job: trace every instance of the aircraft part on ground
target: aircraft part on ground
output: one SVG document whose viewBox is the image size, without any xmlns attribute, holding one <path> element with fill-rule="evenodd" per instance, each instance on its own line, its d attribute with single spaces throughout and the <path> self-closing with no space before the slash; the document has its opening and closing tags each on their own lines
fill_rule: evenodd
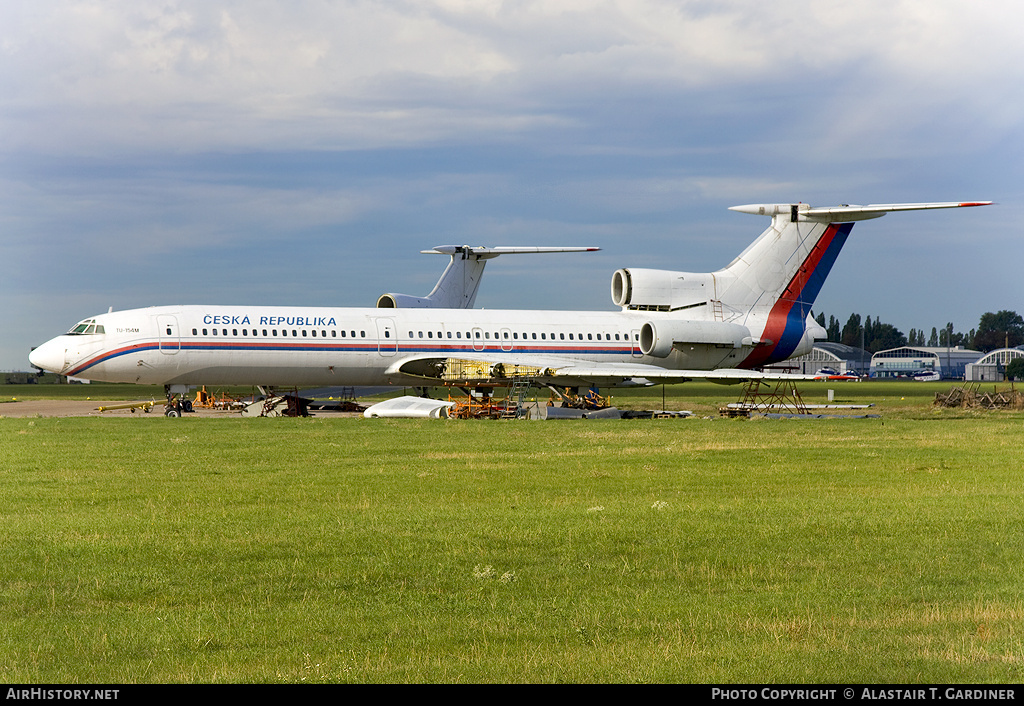
<svg viewBox="0 0 1024 706">
<path fill-rule="evenodd" d="M 449 409 L 456 403 L 442 400 L 409 396 L 402 396 L 370 406 L 362 413 L 365 418 L 447 418 Z"/>
</svg>

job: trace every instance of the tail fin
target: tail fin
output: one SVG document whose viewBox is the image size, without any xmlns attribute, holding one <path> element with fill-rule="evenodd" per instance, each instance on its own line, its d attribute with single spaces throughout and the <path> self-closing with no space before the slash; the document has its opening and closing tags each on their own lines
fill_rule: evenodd
<svg viewBox="0 0 1024 706">
<path fill-rule="evenodd" d="M 737 206 L 729 210 L 773 217 L 771 226 L 730 264 L 717 273 L 719 298 L 724 309 L 749 327 L 752 332 L 761 330 L 760 345 L 743 365 L 749 367 L 792 356 L 804 337 L 811 307 L 856 221 L 877 218 L 894 211 L 919 210 L 987 205 L 992 202 L 955 202 L 949 203 L 892 204 L 861 206 L 844 205 L 830 208 L 813 208 L 805 204 L 776 204 Z"/>
</svg>

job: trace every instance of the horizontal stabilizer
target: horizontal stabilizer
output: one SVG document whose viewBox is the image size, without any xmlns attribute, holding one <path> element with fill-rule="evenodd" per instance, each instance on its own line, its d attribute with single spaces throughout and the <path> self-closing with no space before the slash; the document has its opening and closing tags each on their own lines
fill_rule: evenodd
<svg viewBox="0 0 1024 706">
<path fill-rule="evenodd" d="M 490 259 L 505 254 L 534 254 L 576 252 L 589 252 L 600 251 L 599 247 L 523 246 L 501 246 L 495 247 L 442 245 L 436 246 L 430 250 L 421 251 L 422 254 L 445 254 L 453 256 L 461 254 L 465 257 L 472 257 L 482 259 Z"/>
<path fill-rule="evenodd" d="M 732 207 L 728 210 L 757 215 L 775 216 L 788 215 L 791 221 L 811 221 L 827 223 L 849 222 L 877 218 L 890 212 L 958 208 L 991 205 L 991 201 L 972 201 L 970 202 L 950 202 L 856 205 L 846 204 L 834 207 L 814 208 L 807 204 L 752 204 Z"/>
</svg>

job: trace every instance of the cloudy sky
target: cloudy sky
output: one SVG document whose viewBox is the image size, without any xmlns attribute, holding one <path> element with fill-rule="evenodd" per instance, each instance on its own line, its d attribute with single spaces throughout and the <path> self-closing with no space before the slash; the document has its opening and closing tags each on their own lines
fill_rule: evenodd
<svg viewBox="0 0 1024 706">
<path fill-rule="evenodd" d="M 982 209 L 896 214 L 857 225 L 815 307 L 844 321 L 852 311 L 910 329 L 945 325 L 967 332 L 985 311 L 1023 310 L 1024 8 L 1017 0 L 775 0 L 408 0 L 237 0 L 0 0 L 0 370 L 28 369 L 28 350 L 88 316 L 113 309 L 181 303 L 371 306 L 383 291 L 423 295 L 430 290 L 448 259 L 418 252 L 439 244 L 600 246 L 599 254 L 507 257 L 490 263 L 477 304 L 484 307 L 614 309 L 608 292 L 612 271 L 623 266 L 708 271 L 723 267 L 768 225 L 767 219 L 727 211 L 728 206 L 761 202 L 858 203 L 994 200 L 998 205 Z"/>
</svg>

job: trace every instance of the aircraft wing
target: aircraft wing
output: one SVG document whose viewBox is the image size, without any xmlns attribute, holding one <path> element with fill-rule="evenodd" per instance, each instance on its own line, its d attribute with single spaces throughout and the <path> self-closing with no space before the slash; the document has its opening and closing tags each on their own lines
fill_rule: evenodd
<svg viewBox="0 0 1024 706">
<path fill-rule="evenodd" d="M 804 375 L 725 368 L 714 370 L 672 370 L 650 365 L 626 363 L 598 363 L 546 355 L 525 355 L 510 353 L 476 352 L 452 356 L 432 355 L 413 356 L 398 361 L 389 369 L 389 373 L 415 376 L 423 380 L 425 384 L 439 384 L 466 379 L 499 382 L 518 376 L 526 376 L 539 383 L 563 386 L 637 386 L 680 383 L 695 380 L 704 380 L 721 384 L 735 384 L 753 380 L 778 381 L 819 380 L 819 375 Z"/>
<path fill-rule="evenodd" d="M 701 380 L 723 384 L 735 384 L 754 380 L 777 381 L 806 381 L 820 379 L 815 375 L 802 375 L 751 370 L 722 368 L 709 371 L 695 370 L 670 370 L 654 366 L 619 364 L 591 365 L 583 364 L 552 369 L 556 376 L 574 378 L 600 385 L 622 385 L 626 380 L 634 384 L 670 384 L 697 380 Z"/>
</svg>

